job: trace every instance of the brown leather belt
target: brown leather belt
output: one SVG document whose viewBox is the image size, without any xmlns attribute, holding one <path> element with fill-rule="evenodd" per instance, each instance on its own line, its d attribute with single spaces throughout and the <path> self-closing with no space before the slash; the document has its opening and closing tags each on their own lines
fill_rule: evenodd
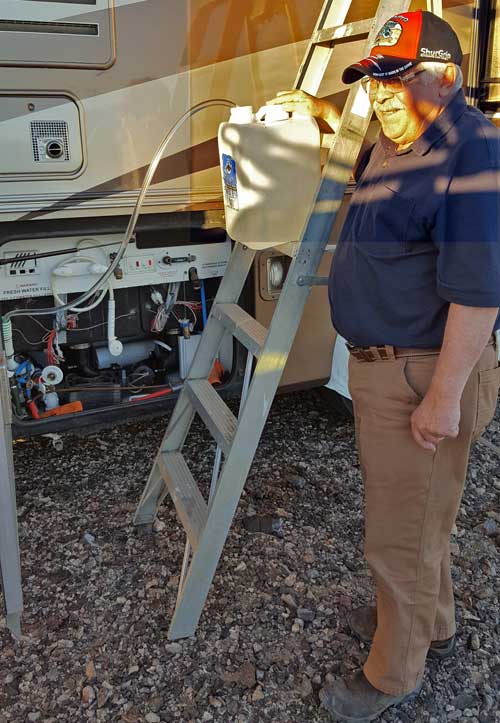
<svg viewBox="0 0 500 723">
<path fill-rule="evenodd" d="M 441 348 L 407 348 L 388 345 L 384 345 L 365 347 L 356 346 L 346 341 L 346 345 L 349 351 L 357 360 L 366 362 L 385 361 L 403 357 L 428 356 L 439 355 Z M 495 345 L 495 338 L 493 335 L 486 346 Z"/>
<path fill-rule="evenodd" d="M 390 345 L 363 347 L 356 346 L 347 342 L 346 344 L 350 354 L 358 360 L 366 362 L 385 361 L 406 356 L 421 356 L 438 355 L 441 348 L 431 348 L 427 349 L 417 348 L 409 348 L 397 347 Z"/>
</svg>

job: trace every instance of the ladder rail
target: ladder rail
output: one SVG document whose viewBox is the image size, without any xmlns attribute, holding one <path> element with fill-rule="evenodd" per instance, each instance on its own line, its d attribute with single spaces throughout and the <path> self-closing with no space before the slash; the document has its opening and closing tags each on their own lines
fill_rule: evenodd
<svg viewBox="0 0 500 723">
<path fill-rule="evenodd" d="M 18 638 L 21 634 L 21 615 L 23 611 L 23 601 L 17 516 L 15 480 L 12 445 L 10 392 L 5 352 L 0 347 L 0 575 L 2 584 L 7 625 L 13 635 Z"/>
<path fill-rule="evenodd" d="M 317 93 L 333 51 L 333 45 L 326 47 L 317 45 L 313 40 L 314 35 L 327 27 L 338 26 L 344 22 L 351 5 L 352 0 L 327 0 L 323 7 L 310 40 L 303 60 L 299 68 L 293 88 L 301 89 L 313 95 Z"/>
</svg>

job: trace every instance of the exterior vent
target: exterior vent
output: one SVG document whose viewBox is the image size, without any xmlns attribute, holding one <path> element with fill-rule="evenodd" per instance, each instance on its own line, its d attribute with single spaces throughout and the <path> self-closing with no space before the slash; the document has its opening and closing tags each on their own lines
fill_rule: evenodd
<svg viewBox="0 0 500 723">
<path fill-rule="evenodd" d="M 115 0 L 0 0 L 0 66 L 46 68 L 50 67 L 107 69 L 113 65 L 116 59 L 115 24 Z M 128 4 L 137 0 L 120 0 L 120 4 Z"/>
<path fill-rule="evenodd" d="M 0 19 L 0 32 L 33 33 L 42 33 L 70 35 L 99 36 L 99 27 L 97 24 L 60 22 L 52 22 L 28 20 L 18 20 Z"/>
<path fill-rule="evenodd" d="M 31 0 L 31 2 L 39 2 L 62 3 L 71 4 L 92 5 L 96 5 L 98 0 Z"/>
<path fill-rule="evenodd" d="M 31 123 L 31 133 L 33 156 L 35 162 L 58 162 L 70 160 L 68 129 L 68 124 L 64 121 L 35 121 Z"/>
</svg>

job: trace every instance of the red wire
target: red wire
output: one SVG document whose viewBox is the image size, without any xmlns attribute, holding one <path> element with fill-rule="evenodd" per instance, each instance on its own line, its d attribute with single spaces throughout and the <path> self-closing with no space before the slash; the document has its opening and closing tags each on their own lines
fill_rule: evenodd
<svg viewBox="0 0 500 723">
<path fill-rule="evenodd" d="M 48 364 L 55 364 L 56 360 L 55 355 L 53 349 L 53 342 L 56 335 L 56 331 L 52 330 L 49 335 L 47 342 L 47 346 L 46 355 Z"/>
</svg>

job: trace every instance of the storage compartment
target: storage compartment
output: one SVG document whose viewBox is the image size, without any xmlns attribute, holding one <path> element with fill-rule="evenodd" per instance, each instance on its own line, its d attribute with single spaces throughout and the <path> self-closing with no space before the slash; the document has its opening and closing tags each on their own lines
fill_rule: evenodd
<svg viewBox="0 0 500 723">
<path fill-rule="evenodd" d="M 27 66 L 44 66 L 107 68 L 115 61 L 115 46 L 113 0 L 55 0 L 43 2 L 39 0 L 0 0 L 0 65 Z"/>
<path fill-rule="evenodd" d="M 130 244 L 111 282 L 84 304 L 82 309 L 41 316 L 32 314 L 13 317 L 11 331 L 15 355 L 9 363 L 14 424 L 29 431 L 30 426 L 53 422 L 55 418 L 83 417 L 112 409 L 122 409 L 121 418 L 127 417 L 134 407 L 173 398 L 182 387 L 231 252 L 231 244 L 221 230 L 207 232 L 208 243 L 188 243 L 178 244 L 166 245 L 167 236 L 163 230 L 163 246 L 148 244 L 162 234 L 152 232 L 138 233 L 137 242 Z M 2 316 L 13 309 L 39 309 L 70 302 L 92 286 L 108 267 L 121 239 L 120 234 L 9 241 L 0 248 L 0 292 Z M 233 363 L 233 343 L 229 336 L 220 352 L 210 377 L 211 383 L 221 385 L 231 376 Z"/>
</svg>

